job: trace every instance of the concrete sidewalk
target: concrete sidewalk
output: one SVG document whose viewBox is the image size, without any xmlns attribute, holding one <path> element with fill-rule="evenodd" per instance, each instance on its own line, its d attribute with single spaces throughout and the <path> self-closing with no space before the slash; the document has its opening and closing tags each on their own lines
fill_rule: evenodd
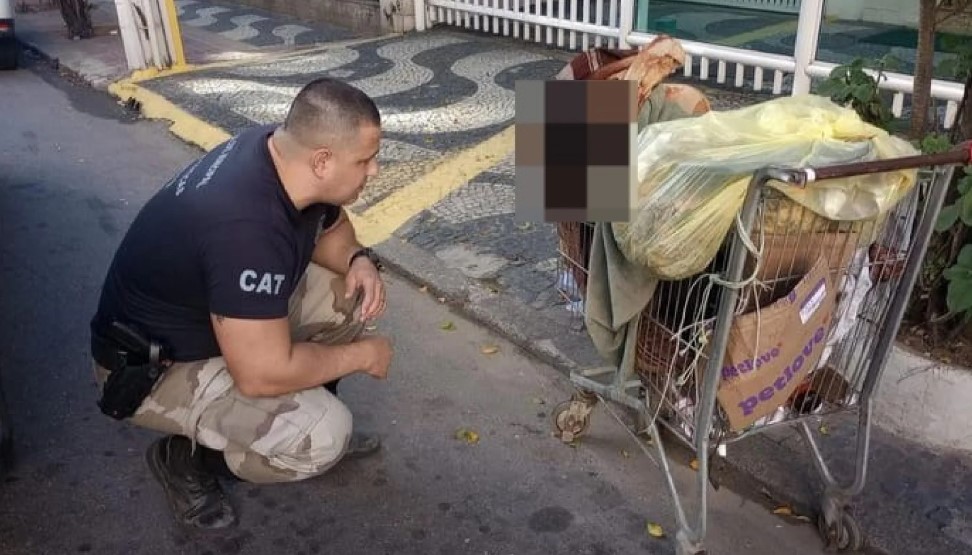
<svg viewBox="0 0 972 555">
<path fill-rule="evenodd" d="M 215 66 L 113 88 L 113 93 L 139 101 L 146 115 L 174 120 L 180 136 L 207 149 L 229 134 L 254 123 L 277 121 L 300 84 L 324 74 L 344 78 L 374 96 L 385 117 L 386 138 L 381 154 L 383 173 L 353 211 L 365 241 L 377 245 L 388 264 L 528 351 L 567 370 L 601 363 L 586 335 L 576 331 L 557 293 L 557 241 L 553 225 L 514 223 L 512 137 L 515 80 L 548 78 L 561 68 L 570 54 L 467 32 L 438 30 L 405 37 L 357 40 Z M 972 489 L 972 465 L 962 458 L 930 452 L 877 430 L 872 441 L 871 472 L 864 495 L 857 501 L 855 513 L 877 547 L 894 554 L 972 553 Z M 718 475 L 727 483 L 740 483 L 750 492 L 765 489 L 778 503 L 789 502 L 805 513 L 816 509 L 817 482 L 806 450 L 791 433 L 758 436 L 733 446 Z M 854 460 L 852 426 L 838 418 L 824 444 L 842 471 Z M 762 100 L 759 96 L 706 89 L 718 110 Z M 599 408 L 594 419 L 610 418 Z"/>
<path fill-rule="evenodd" d="M 27 48 L 57 62 L 61 68 L 74 74 L 93 87 L 105 89 L 113 82 L 129 74 L 121 38 L 118 32 L 117 17 L 113 2 L 92 2 L 95 6 L 91 13 L 95 36 L 82 40 L 73 40 L 68 36 L 66 26 L 56 5 L 36 1 L 26 4 L 29 11 L 16 13 L 16 26 L 18 39 Z"/>
</svg>

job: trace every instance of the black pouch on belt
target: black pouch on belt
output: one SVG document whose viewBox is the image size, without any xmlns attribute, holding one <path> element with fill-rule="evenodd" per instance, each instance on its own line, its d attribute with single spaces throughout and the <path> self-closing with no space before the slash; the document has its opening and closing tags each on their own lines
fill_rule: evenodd
<svg viewBox="0 0 972 555">
<path fill-rule="evenodd" d="M 96 362 L 108 370 L 109 374 L 103 386 L 102 395 L 97 404 L 103 413 L 113 418 L 121 420 L 129 417 L 135 413 L 163 373 L 166 363 L 166 354 L 160 344 L 149 339 L 133 327 L 114 321 L 104 333 L 93 333 L 92 338 L 92 354 Z"/>
</svg>

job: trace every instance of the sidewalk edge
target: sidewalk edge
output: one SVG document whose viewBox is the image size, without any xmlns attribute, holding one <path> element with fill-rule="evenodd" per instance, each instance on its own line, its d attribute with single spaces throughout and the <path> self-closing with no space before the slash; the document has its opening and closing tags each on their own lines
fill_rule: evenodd
<svg viewBox="0 0 972 555">
<path fill-rule="evenodd" d="M 430 253 L 394 236 L 373 247 L 389 270 L 397 276 L 427 290 L 459 313 L 508 341 L 518 348 L 523 354 L 554 367 L 565 374 L 580 367 L 570 358 L 558 350 L 538 344 L 536 335 L 532 334 L 523 324 L 538 320 L 538 316 L 535 310 L 509 299 L 506 295 L 493 293 L 456 270 L 448 269 Z"/>
<path fill-rule="evenodd" d="M 165 98 L 138 85 L 128 80 L 123 80 L 111 84 L 108 88 L 109 92 L 124 103 L 132 105 L 144 118 L 154 120 L 166 120 L 170 122 L 169 131 L 176 136 L 185 141 L 208 151 L 230 138 L 229 133 L 190 114 Z"/>
<path fill-rule="evenodd" d="M 30 40 L 19 35 L 16 39 L 21 48 L 21 55 L 27 51 L 47 63 L 54 65 L 55 69 L 59 71 L 70 75 L 70 79 L 81 82 L 99 91 L 107 91 L 112 81 L 109 79 L 94 79 L 88 76 L 84 75 L 81 71 L 63 63 L 59 58 L 52 55 Z"/>
</svg>

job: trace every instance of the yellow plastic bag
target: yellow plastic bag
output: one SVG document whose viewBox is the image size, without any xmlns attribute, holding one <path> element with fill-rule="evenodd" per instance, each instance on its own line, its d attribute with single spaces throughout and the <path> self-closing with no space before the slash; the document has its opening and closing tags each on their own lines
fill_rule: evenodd
<svg viewBox="0 0 972 555">
<path fill-rule="evenodd" d="M 912 155 L 918 153 L 909 143 L 861 120 L 857 113 L 817 95 L 783 97 L 737 110 L 708 113 L 698 117 L 653 123 L 640 131 L 638 139 L 638 184 L 633 196 L 632 220 L 611 225 L 620 249 L 629 260 L 642 265 L 660 279 L 675 280 L 693 276 L 704 270 L 722 245 L 741 208 L 753 173 L 764 166 L 816 167 Z M 791 200 L 827 219 L 841 221 L 869 221 L 884 215 L 915 185 L 917 170 L 909 170 L 815 182 L 803 190 L 783 183 L 770 183 Z"/>
</svg>

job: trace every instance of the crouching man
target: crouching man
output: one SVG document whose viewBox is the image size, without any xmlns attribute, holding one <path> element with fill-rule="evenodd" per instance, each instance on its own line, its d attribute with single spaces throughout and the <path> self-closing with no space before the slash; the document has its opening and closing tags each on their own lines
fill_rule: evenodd
<svg viewBox="0 0 972 555">
<path fill-rule="evenodd" d="M 378 168 L 380 117 L 373 100 L 357 89 L 335 80 L 321 79 L 307 84 L 296 96 L 282 125 L 257 126 L 229 139 L 175 176 L 143 207 L 121 243 L 107 274 L 96 313 L 91 321 L 92 349 L 101 412 L 168 435 L 152 444 L 146 455 L 149 467 L 161 484 L 178 521 L 194 526 L 213 529 L 234 523 L 235 516 L 216 479 L 221 469 L 249 482 L 266 483 L 302 480 L 325 472 L 343 457 L 375 452 L 378 439 L 352 431 L 352 415 L 336 396 L 338 379 L 357 372 L 384 379 L 391 360 L 390 341 L 363 333 L 367 322 L 383 314 L 386 303 L 377 257 L 359 244 L 343 207 L 355 201 Z"/>
</svg>

